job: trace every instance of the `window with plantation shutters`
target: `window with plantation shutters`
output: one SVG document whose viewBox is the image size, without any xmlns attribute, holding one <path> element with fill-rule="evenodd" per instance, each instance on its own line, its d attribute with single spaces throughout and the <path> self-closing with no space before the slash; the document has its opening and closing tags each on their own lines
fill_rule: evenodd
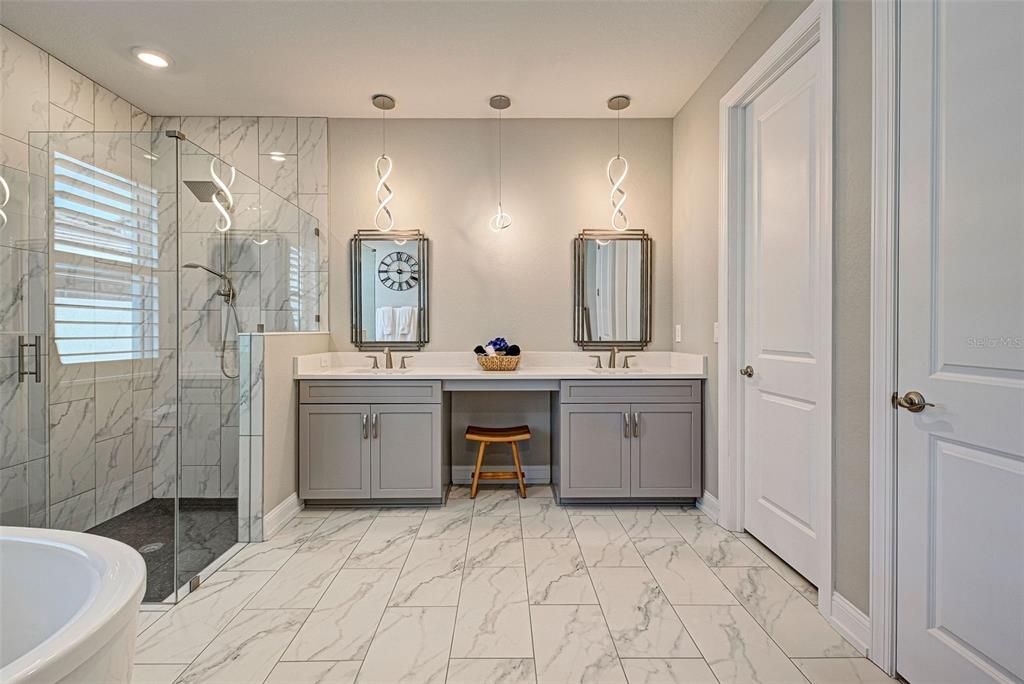
<svg viewBox="0 0 1024 684">
<path fill-rule="evenodd" d="M 51 247 L 51 275 L 54 324 L 53 331 L 57 353 L 62 364 L 138 359 L 156 356 L 158 345 L 158 290 L 154 272 L 158 255 L 157 214 L 157 194 L 153 188 L 54 150 L 53 157 L 53 241 Z"/>
</svg>

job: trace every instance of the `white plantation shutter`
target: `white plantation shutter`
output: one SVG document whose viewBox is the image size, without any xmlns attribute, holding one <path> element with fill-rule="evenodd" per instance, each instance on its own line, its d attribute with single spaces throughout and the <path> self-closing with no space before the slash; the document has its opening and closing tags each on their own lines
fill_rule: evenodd
<svg viewBox="0 0 1024 684">
<path fill-rule="evenodd" d="M 155 356 L 158 346 L 158 291 L 154 273 L 157 262 L 157 195 L 154 189 L 56 151 L 53 155 L 53 221 L 52 270 L 55 345 L 63 364 L 134 359 Z"/>
</svg>

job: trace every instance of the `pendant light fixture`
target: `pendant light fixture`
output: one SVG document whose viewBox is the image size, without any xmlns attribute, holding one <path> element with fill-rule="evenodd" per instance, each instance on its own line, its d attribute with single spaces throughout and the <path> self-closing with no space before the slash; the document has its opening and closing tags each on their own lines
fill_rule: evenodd
<svg viewBox="0 0 1024 684">
<path fill-rule="evenodd" d="M 502 111 L 510 107 L 511 103 L 510 98 L 505 95 L 493 95 L 489 101 L 490 106 L 498 112 L 498 206 L 497 211 L 491 218 L 489 224 L 493 231 L 500 232 L 512 226 L 512 217 L 503 209 L 502 200 Z"/>
<path fill-rule="evenodd" d="M 375 170 L 378 180 L 375 191 L 377 206 L 373 219 L 375 227 L 382 232 L 389 232 L 394 227 L 394 220 L 388 205 L 394 197 L 394 193 L 386 182 L 392 171 L 392 161 L 386 152 L 386 112 L 395 108 L 396 102 L 393 97 L 383 94 L 372 95 L 372 104 L 381 111 L 382 153 L 375 161 Z"/>
<path fill-rule="evenodd" d="M 616 154 L 608 163 L 606 171 L 611 188 L 609 199 L 612 207 L 611 226 L 616 231 L 626 231 L 629 227 L 629 219 L 623 209 L 628 194 L 622 187 L 628 174 L 629 166 L 628 162 L 621 154 L 621 111 L 629 107 L 632 99 L 626 95 L 617 95 L 610 98 L 607 103 L 608 108 L 616 112 L 617 149 Z"/>
</svg>

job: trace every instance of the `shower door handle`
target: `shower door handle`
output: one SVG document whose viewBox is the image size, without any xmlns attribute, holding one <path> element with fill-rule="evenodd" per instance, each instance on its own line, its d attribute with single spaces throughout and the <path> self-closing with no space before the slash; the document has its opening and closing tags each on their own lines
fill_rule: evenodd
<svg viewBox="0 0 1024 684">
<path fill-rule="evenodd" d="M 26 343 L 24 334 L 18 337 L 18 382 L 23 384 L 25 376 L 34 375 L 34 383 L 41 383 L 41 335 L 35 335 L 33 343 Z M 29 371 L 25 369 L 25 347 L 33 347 L 34 351 L 35 371 Z"/>
</svg>

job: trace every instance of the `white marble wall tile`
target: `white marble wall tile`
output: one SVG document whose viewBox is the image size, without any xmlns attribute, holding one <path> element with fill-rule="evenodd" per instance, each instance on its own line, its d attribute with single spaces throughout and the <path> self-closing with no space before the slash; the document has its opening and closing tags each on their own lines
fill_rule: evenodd
<svg viewBox="0 0 1024 684">
<path fill-rule="evenodd" d="M 328 167 L 327 122 L 326 118 L 299 118 L 297 122 L 298 140 L 298 193 L 328 193 Z"/>
<path fill-rule="evenodd" d="M 549 539 L 524 539 L 528 589 L 531 604 L 594 604 L 598 603 L 582 554 L 575 539 L 547 538 Z"/>
<path fill-rule="evenodd" d="M 220 471 L 219 466 L 183 466 L 181 468 L 181 496 L 197 498 L 216 498 L 220 496 Z"/>
<path fill-rule="evenodd" d="M 99 441 L 123 435 L 131 431 L 133 414 L 131 362 L 126 361 L 99 365 L 96 369 L 96 440 Z"/>
<path fill-rule="evenodd" d="M 135 389 L 132 393 L 132 416 L 133 468 L 135 472 L 152 467 L 154 450 L 153 433 L 154 424 L 153 419 L 153 389 Z M 139 375 L 133 373 L 134 380 L 138 382 Z"/>
<path fill-rule="evenodd" d="M 31 168 L 31 163 L 29 157 L 29 150 L 34 148 L 30 148 L 28 144 L 0 134 L 0 165 L 17 171 L 23 173 L 28 173 Z"/>
<path fill-rule="evenodd" d="M 359 569 L 341 569 L 282 657 L 284 661 L 307 660 L 360 660 L 364 658 L 398 576 L 399 570 Z"/>
<path fill-rule="evenodd" d="M 44 386 L 31 381 L 19 382 L 17 357 L 0 358 L 0 469 L 31 460 L 46 457 L 47 429 L 47 407 Z M 46 363 L 45 356 L 42 363 Z"/>
<path fill-rule="evenodd" d="M 757 683 L 762 684 L 798 684 L 806 681 L 795 666 L 741 606 L 678 606 L 677 611 L 713 672 L 721 684 Z"/>
<path fill-rule="evenodd" d="M 95 372 L 93 362 L 83 363 L 64 364 L 55 347 L 51 343 L 50 352 L 48 356 L 49 388 L 49 403 L 57 403 L 95 397 Z"/>
<path fill-rule="evenodd" d="M 220 431 L 221 435 L 220 476 L 221 497 L 230 498 L 237 498 L 239 481 L 238 478 L 239 472 L 240 450 L 238 427 L 222 427 Z"/>
<path fill-rule="evenodd" d="M 96 523 L 98 524 L 128 510 L 134 505 L 132 436 L 128 434 L 95 443 L 96 465 Z"/>
<path fill-rule="evenodd" d="M 298 149 L 297 120 L 291 117 L 260 117 L 258 121 L 259 135 L 259 154 L 265 154 L 276 153 L 297 155 Z"/>
<path fill-rule="evenodd" d="M 94 83 L 86 77 L 55 58 L 51 56 L 49 60 L 49 99 L 51 103 L 72 114 L 88 122 L 94 122 Z"/>
<path fill-rule="evenodd" d="M 704 561 L 707 565 L 715 567 L 734 566 L 760 566 L 765 564 L 755 554 L 730 532 L 720 527 L 704 515 L 681 515 L 679 516 L 667 516 L 671 523 Z"/>
<path fill-rule="evenodd" d="M 266 684 L 353 684 L 360 669 L 362 661 L 315 661 L 313 662 L 279 662 L 266 680 Z"/>
<path fill-rule="evenodd" d="M 246 608 L 254 609 L 314 608 L 356 545 L 356 540 L 335 541 L 321 538 L 314 538 L 306 542 L 294 555 L 289 558 L 271 580 L 253 598 Z"/>
<path fill-rule="evenodd" d="M 180 423 L 182 448 L 181 453 L 181 462 L 183 466 L 214 466 L 219 469 L 221 457 L 221 433 L 219 404 L 214 411 L 209 404 L 184 404 L 179 407 L 182 418 Z"/>
<path fill-rule="evenodd" d="M 385 611 L 359 674 L 359 681 L 368 684 L 444 684 L 447 672 L 448 658 L 456 612 L 455 607 L 391 607 Z"/>
<path fill-rule="evenodd" d="M 95 130 L 109 132 L 132 132 L 132 105 L 125 100 L 103 87 L 96 84 L 94 93 Z"/>
<path fill-rule="evenodd" d="M 232 684 L 238 682 L 262 682 L 269 675 L 280 655 L 297 632 L 309 611 L 303 610 L 247 610 L 240 612 L 176 681 L 180 684 Z"/>
<path fill-rule="evenodd" d="M 468 567 L 525 567 L 522 539 L 522 531 L 519 516 L 479 516 L 475 515 L 473 519 L 466 562 Z"/>
<path fill-rule="evenodd" d="M 12 247 L 37 251 L 45 251 L 48 241 L 46 225 L 47 197 L 47 179 L 43 176 L 29 173 L 13 166 L 4 164 L 0 160 L 0 176 L 7 182 L 9 190 L 8 204 L 3 208 L 8 223 L 0 230 L 0 244 Z M 3 138 L 12 146 L 28 149 L 26 144 Z M 311 254 L 315 254 L 315 242 Z"/>
<path fill-rule="evenodd" d="M 131 135 L 127 133 L 95 133 L 93 137 L 94 141 L 94 162 L 96 167 L 126 180 L 132 180 L 132 164 L 134 148 L 131 144 Z"/>
<path fill-rule="evenodd" d="M 153 498 L 173 498 L 177 490 L 177 459 L 176 428 L 158 427 L 153 429 L 154 441 Z"/>
<path fill-rule="evenodd" d="M 258 125 L 256 117 L 225 117 L 220 119 L 220 157 L 243 173 L 255 178 L 259 173 L 259 156 Z"/>
<path fill-rule="evenodd" d="M 528 658 L 533 656 L 529 609 L 524 568 L 467 567 L 464 577 L 451 652 L 451 658 Z"/>
<path fill-rule="evenodd" d="M 152 467 L 133 473 L 133 506 L 137 506 L 153 498 L 153 468 Z"/>
<path fill-rule="evenodd" d="M 296 202 L 298 193 L 297 168 L 297 155 L 285 155 L 281 156 L 261 154 L 259 160 L 259 176 L 261 184 L 290 202 Z"/>
<path fill-rule="evenodd" d="M 218 117 L 194 116 L 182 116 L 180 120 L 180 129 L 185 135 L 187 140 L 200 148 L 204 151 L 214 155 L 220 155 L 220 138 L 219 121 Z M 194 152 L 194 148 L 184 145 L 183 151 Z M 204 160 L 207 166 L 209 162 Z"/>
<path fill-rule="evenodd" d="M 279 194 L 261 186 L 259 191 L 260 205 L 260 227 L 265 232 L 290 233 L 297 233 L 299 224 L 299 211 L 298 207 Z M 261 182 L 265 183 L 265 180 L 261 178 Z"/>
<path fill-rule="evenodd" d="M 615 515 L 578 515 L 574 516 L 570 514 L 575 534 L 588 567 L 642 567 L 644 563 Z"/>
<path fill-rule="evenodd" d="M 261 335 L 256 335 L 251 338 L 250 380 L 248 392 L 249 406 L 249 435 L 263 435 L 264 409 L 264 339 Z"/>
<path fill-rule="evenodd" d="M 769 567 L 755 568 L 717 568 L 717 574 L 748 612 L 782 649 L 790 657 L 854 657 L 862 655 L 840 636 L 825 620 L 815 607 L 784 581 Z"/>
<path fill-rule="evenodd" d="M 89 399 L 50 405 L 49 410 L 50 442 L 50 500 L 53 504 L 94 489 L 96 482 L 95 459 L 95 402 Z"/>
<path fill-rule="evenodd" d="M 49 521 L 48 528 L 57 529 L 73 531 L 86 531 L 95 525 L 95 492 L 91 490 L 84 493 L 64 500 L 50 506 Z"/>
<path fill-rule="evenodd" d="M 131 130 L 134 132 L 147 132 L 152 131 L 152 121 L 150 115 L 133 105 L 131 107 Z"/>
<path fill-rule="evenodd" d="M 536 651 L 537 684 L 620 684 L 626 684 L 626 679 L 616 653 L 615 647 L 601 612 L 601 608 L 597 606 L 531 606 L 533 635 Z"/>
<path fill-rule="evenodd" d="M 463 540 L 419 539 L 414 543 L 389 603 L 392 606 L 457 606 L 465 561 L 467 541 Z"/>
<path fill-rule="evenodd" d="M 590 573 L 616 647 L 620 657 L 656 657 L 679 658 L 700 657 L 700 653 L 654 578 L 646 568 L 591 568 Z"/>
<path fill-rule="evenodd" d="M 629 684 L 656 684 L 682 682 L 689 684 L 718 684 L 718 681 L 705 661 L 701 658 L 681 659 L 655 658 L 651 659 L 623 659 L 621 662 Z"/>
<path fill-rule="evenodd" d="M 496 684 L 536 684 L 536 677 L 534 660 L 530 658 L 514 658 L 510 659 L 450 659 L 446 684 L 479 684 L 483 682 L 492 682 Z"/>
<path fill-rule="evenodd" d="M 635 542 L 635 546 L 640 553 L 647 566 L 672 604 L 735 604 L 736 600 L 713 572 L 704 563 L 696 553 L 682 539 L 644 539 Z"/>
<path fill-rule="evenodd" d="M 249 486 L 246 495 L 250 503 L 250 520 L 249 524 L 250 542 L 263 541 L 263 504 L 264 500 L 263 473 L 264 456 L 263 447 L 264 441 L 262 436 L 251 436 L 248 464 L 249 474 Z"/>
<path fill-rule="evenodd" d="M 869 660 L 865 658 L 813 658 L 811 659 L 794 659 L 793 661 L 805 676 L 810 680 L 811 684 L 895 684 L 896 680 L 890 678 Z"/>
<path fill-rule="evenodd" d="M 0 469 L 0 525 L 28 526 L 29 521 L 29 494 L 28 467 L 25 462 L 18 465 Z"/>
<path fill-rule="evenodd" d="M 0 26 L 0 111 L 0 133 L 27 144 L 29 131 L 49 131 L 49 57 L 45 52 L 4 27 Z"/>
<path fill-rule="evenodd" d="M 23 333 L 27 335 L 44 333 L 46 315 L 46 280 L 47 270 L 46 255 L 38 252 L 0 246 L 0 329 L 10 333 Z"/>
<path fill-rule="evenodd" d="M 187 664 L 192 662 L 234 618 L 243 607 L 272 576 L 271 572 L 231 572 L 219 571 L 204 582 L 201 590 L 189 595 L 161 617 L 141 635 L 136 646 L 135 662 L 140 664 L 177 663 Z"/>
<path fill-rule="evenodd" d="M 345 568 L 401 568 L 411 548 L 420 524 L 419 519 L 404 517 L 376 517 L 345 564 Z"/>
</svg>

